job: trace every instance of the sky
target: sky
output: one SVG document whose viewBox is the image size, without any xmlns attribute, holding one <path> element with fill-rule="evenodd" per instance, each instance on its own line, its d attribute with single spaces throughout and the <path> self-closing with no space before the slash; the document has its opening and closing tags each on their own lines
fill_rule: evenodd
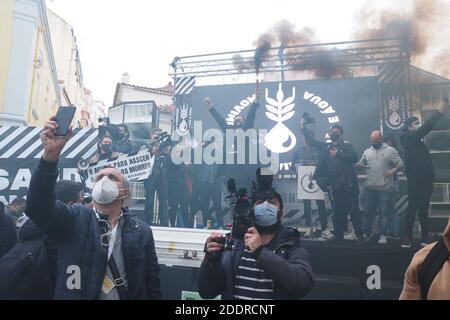
<svg viewBox="0 0 450 320">
<path fill-rule="evenodd" d="M 225 1 L 209 0 L 172 0 L 167 1 L 133 0 L 46 0 L 48 7 L 73 26 L 80 54 L 85 86 L 93 92 L 95 99 L 102 100 L 108 107 L 112 104 L 116 83 L 120 82 L 122 73 L 128 72 L 132 84 L 150 87 L 162 87 L 170 81 L 168 66 L 175 56 L 179 56 L 249 49 L 254 48 L 254 42 L 260 34 L 282 19 L 287 19 L 300 29 L 304 26 L 312 26 L 322 41 L 329 42 L 350 40 L 355 13 L 367 0 L 229 0 Z"/>
</svg>

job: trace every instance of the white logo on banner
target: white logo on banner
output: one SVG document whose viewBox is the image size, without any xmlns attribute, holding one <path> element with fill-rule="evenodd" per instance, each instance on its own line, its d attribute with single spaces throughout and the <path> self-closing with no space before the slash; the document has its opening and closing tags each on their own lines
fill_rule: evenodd
<svg viewBox="0 0 450 320">
<path fill-rule="evenodd" d="M 400 126 L 402 123 L 402 119 L 400 115 L 397 111 L 400 107 L 400 101 L 399 97 L 396 97 L 392 96 L 389 100 L 388 98 L 387 106 L 392 112 L 388 119 L 388 123 L 390 126 L 395 128 Z"/>
<path fill-rule="evenodd" d="M 304 200 L 302 199 L 317 200 L 324 200 L 325 198 L 324 192 L 320 188 L 317 184 L 313 177 L 315 170 L 316 166 L 298 166 L 298 198 Z"/>
<path fill-rule="evenodd" d="M 282 89 L 282 83 L 279 84 L 279 89 L 276 95 L 277 101 L 269 97 L 268 89 L 266 89 L 266 110 L 265 115 L 271 120 L 278 123 L 269 131 L 265 137 L 265 145 L 271 151 L 279 154 L 288 152 L 296 146 L 297 141 L 293 132 L 285 125 L 282 123 L 292 118 L 295 114 L 295 87 L 293 87 L 291 97 L 284 99 L 284 93 Z"/>
<path fill-rule="evenodd" d="M 178 124 L 177 132 L 182 136 L 183 136 L 189 133 L 189 128 L 188 124 L 186 120 L 188 118 L 189 110 L 189 106 L 185 104 L 184 104 L 180 107 L 179 114 L 181 121 L 179 125 Z"/>
</svg>

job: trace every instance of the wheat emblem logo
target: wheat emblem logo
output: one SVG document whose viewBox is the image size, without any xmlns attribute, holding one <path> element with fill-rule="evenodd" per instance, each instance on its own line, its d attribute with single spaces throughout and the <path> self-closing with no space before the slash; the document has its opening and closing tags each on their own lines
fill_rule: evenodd
<svg viewBox="0 0 450 320">
<path fill-rule="evenodd" d="M 389 124 L 393 127 L 397 127 L 402 124 L 402 119 L 398 112 L 397 111 L 400 107 L 400 99 L 397 97 L 392 96 L 389 100 L 388 98 L 387 106 L 392 112 L 388 120 Z"/>
<path fill-rule="evenodd" d="M 270 120 L 277 122 L 277 124 L 269 131 L 265 137 L 265 144 L 268 149 L 276 153 L 287 153 L 295 147 L 297 141 L 293 132 L 286 126 L 282 123 L 294 117 L 295 111 L 295 86 L 292 90 L 292 96 L 288 98 L 284 99 L 284 93 L 282 89 L 282 83 L 279 84 L 279 89 L 276 95 L 277 100 L 271 99 L 267 88 L 265 92 L 266 106 L 267 111 L 265 113 Z"/>
<path fill-rule="evenodd" d="M 188 116 L 189 110 L 189 106 L 184 104 L 180 107 L 179 114 L 180 119 L 181 117 L 181 121 L 177 129 L 177 132 L 181 135 L 186 135 L 188 132 L 188 122 L 187 124 L 186 119 Z"/>
</svg>

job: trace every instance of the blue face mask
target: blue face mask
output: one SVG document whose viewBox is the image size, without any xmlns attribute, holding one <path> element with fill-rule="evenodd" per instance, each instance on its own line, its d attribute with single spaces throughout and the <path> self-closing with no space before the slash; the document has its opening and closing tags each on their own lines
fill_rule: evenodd
<svg viewBox="0 0 450 320">
<path fill-rule="evenodd" d="M 277 206 L 271 204 L 266 201 L 262 204 L 258 205 L 254 208 L 255 216 L 255 223 L 261 227 L 265 227 L 272 226 L 276 224 L 278 220 L 277 215 L 278 210 Z"/>
</svg>

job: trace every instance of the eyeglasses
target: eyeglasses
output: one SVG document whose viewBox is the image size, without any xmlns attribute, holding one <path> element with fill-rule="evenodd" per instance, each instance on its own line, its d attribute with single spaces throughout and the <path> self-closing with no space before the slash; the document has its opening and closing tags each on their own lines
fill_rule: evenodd
<svg viewBox="0 0 450 320">
<path fill-rule="evenodd" d="M 97 223 L 99 228 L 100 236 L 100 241 L 102 245 L 102 246 L 107 247 L 109 246 L 111 237 L 111 232 L 112 228 L 110 222 L 106 220 L 102 219 L 98 219 Z"/>
</svg>

